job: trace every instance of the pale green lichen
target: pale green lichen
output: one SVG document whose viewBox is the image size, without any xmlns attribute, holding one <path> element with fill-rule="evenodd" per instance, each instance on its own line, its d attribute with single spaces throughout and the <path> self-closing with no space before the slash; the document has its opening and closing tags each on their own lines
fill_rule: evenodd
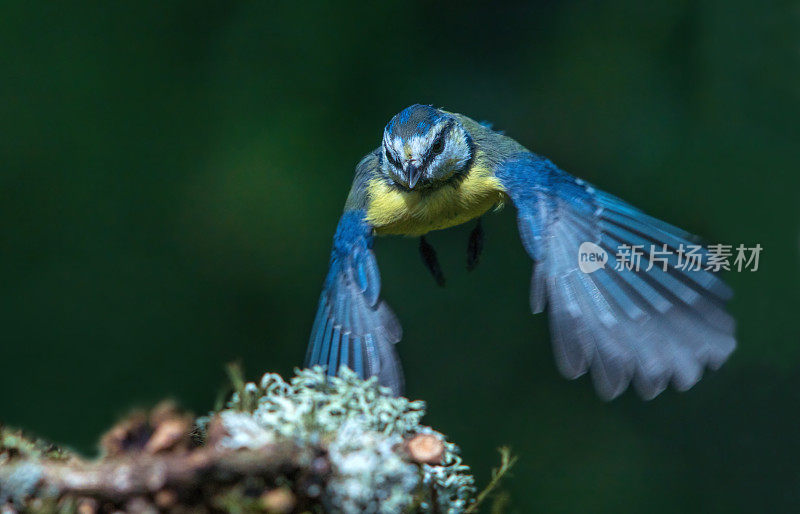
<svg viewBox="0 0 800 514">
<path fill-rule="evenodd" d="M 42 461 L 63 461 L 68 459 L 70 454 L 54 445 L 35 438 L 28 437 L 20 431 L 0 426 L 0 510 L 7 501 L 19 503 L 35 490 L 42 476 Z"/>
<path fill-rule="evenodd" d="M 337 437 L 328 446 L 329 457 L 336 474 L 328 483 L 328 503 L 337 507 L 344 512 L 369 512 L 390 514 L 406 510 L 413 504 L 414 494 L 419 482 L 418 468 L 399 456 L 396 449 L 402 442 L 402 438 L 396 434 L 386 435 L 380 432 L 365 432 L 357 421 L 352 420 L 345 423 L 338 432 Z"/>
<path fill-rule="evenodd" d="M 321 367 L 299 370 L 289 383 L 276 374 L 266 374 L 257 386 L 253 383 L 241 384 L 226 408 L 219 415 L 227 434 L 218 444 L 234 448 L 255 448 L 287 437 L 300 445 L 326 443 L 333 473 L 324 494 L 330 510 L 342 512 L 401 512 L 415 506 L 422 512 L 463 512 L 475 490 L 473 477 L 469 473 L 469 467 L 462 463 L 457 445 L 445 441 L 444 436 L 420 423 L 425 411 L 424 402 L 395 397 L 374 378 L 362 380 L 349 369 L 341 369 L 339 377 L 327 377 Z M 441 465 L 424 465 L 420 468 L 404 460 L 399 451 L 403 438 L 417 433 L 431 433 L 441 438 L 446 448 Z"/>
<path fill-rule="evenodd" d="M 22 462 L 5 466 L 0 474 L 0 508 L 8 501 L 10 501 L 20 504 L 24 498 L 34 492 L 42 476 L 42 467 L 38 461 Z"/>
</svg>

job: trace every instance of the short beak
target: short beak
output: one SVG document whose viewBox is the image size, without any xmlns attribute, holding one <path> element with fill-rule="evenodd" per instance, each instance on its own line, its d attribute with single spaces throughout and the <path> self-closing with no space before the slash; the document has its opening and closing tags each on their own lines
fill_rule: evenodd
<svg viewBox="0 0 800 514">
<path fill-rule="evenodd" d="M 407 167 L 408 184 L 408 188 L 413 189 L 422 175 L 422 171 L 419 166 L 411 164 Z"/>
</svg>

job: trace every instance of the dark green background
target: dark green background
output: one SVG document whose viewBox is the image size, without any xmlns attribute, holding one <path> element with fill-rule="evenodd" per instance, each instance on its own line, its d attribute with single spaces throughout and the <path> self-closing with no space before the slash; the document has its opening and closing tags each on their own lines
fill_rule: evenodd
<svg viewBox="0 0 800 514">
<path fill-rule="evenodd" d="M 759 272 L 728 275 L 737 295 L 730 308 L 739 321 L 739 348 L 727 365 L 684 395 L 670 391 L 646 403 L 629 393 L 609 404 L 598 400 L 587 378 L 569 382 L 558 376 L 551 354 L 546 316 L 530 316 L 527 298 L 531 264 L 518 242 L 512 208 L 486 218 L 487 245 L 481 266 L 469 276 L 464 269 L 467 226 L 432 235 L 450 284 L 439 290 L 423 268 L 413 240 L 389 239 L 377 243 L 385 295 L 405 325 L 400 347 L 411 397 L 428 400 L 428 422 L 462 445 L 465 458 L 484 482 L 500 444 L 510 444 L 521 459 L 508 486 L 517 512 L 728 512 L 787 511 L 800 509 L 800 334 L 798 330 L 798 180 L 800 145 L 800 6 L 797 2 L 632 0 L 625 2 L 541 2 L 507 5 L 466 2 L 348 5 L 186 2 L 68 5 L 4 1 L 0 14 L 0 418 L 90 453 L 99 433 L 130 407 L 171 395 L 198 413 L 208 410 L 224 381 L 223 364 L 241 357 L 251 379 L 268 370 L 287 374 L 301 362 L 334 230 L 357 160 L 379 144 L 383 126 L 393 114 L 412 102 L 430 103 L 487 120 L 566 169 L 710 241 L 764 246 Z"/>
</svg>

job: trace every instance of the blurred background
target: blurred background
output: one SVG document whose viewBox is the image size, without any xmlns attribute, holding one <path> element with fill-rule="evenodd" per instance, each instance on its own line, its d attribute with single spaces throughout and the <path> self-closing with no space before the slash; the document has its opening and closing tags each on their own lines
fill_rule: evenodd
<svg viewBox="0 0 800 514">
<path fill-rule="evenodd" d="M 415 240 L 383 238 L 376 244 L 386 297 L 405 326 L 400 346 L 410 397 L 428 401 L 427 422 L 459 443 L 482 484 L 497 461 L 496 447 L 508 443 L 521 460 L 507 486 L 515 512 L 741 512 L 798 510 L 800 503 L 800 383 L 798 174 L 800 167 L 800 3 L 790 2 L 632 0 L 619 2 L 427 3 L 344 4 L 199 2 L 55 4 L 4 2 L 0 11 L 0 420 L 91 454 L 98 435 L 129 408 L 172 396 L 197 413 L 209 410 L 225 382 L 224 363 L 240 358 L 252 380 L 267 370 L 288 374 L 302 361 L 333 234 L 358 159 L 379 144 L 385 122 L 411 103 L 431 103 L 493 124 L 561 167 L 709 241 L 764 247 L 758 272 L 727 274 L 737 294 L 730 307 L 739 322 L 739 348 L 726 366 L 683 395 L 670 391 L 647 403 L 630 393 L 608 404 L 598 400 L 588 379 L 565 381 L 553 365 L 546 316 L 531 316 L 527 300 L 531 265 L 519 242 L 512 208 L 485 217 L 486 247 L 479 269 L 468 275 L 464 268 L 468 226 L 431 235 L 449 282 L 439 290 L 420 261 Z"/>
</svg>

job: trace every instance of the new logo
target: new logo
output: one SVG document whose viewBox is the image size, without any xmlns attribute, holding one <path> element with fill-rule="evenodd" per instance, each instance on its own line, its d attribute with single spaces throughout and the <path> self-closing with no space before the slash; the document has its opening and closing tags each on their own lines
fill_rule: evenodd
<svg viewBox="0 0 800 514">
<path fill-rule="evenodd" d="M 578 253 L 578 265 L 580 270 L 585 273 L 592 273 L 600 269 L 605 267 L 608 261 L 608 255 L 606 251 L 595 243 L 586 241 L 579 246 Z"/>
</svg>

